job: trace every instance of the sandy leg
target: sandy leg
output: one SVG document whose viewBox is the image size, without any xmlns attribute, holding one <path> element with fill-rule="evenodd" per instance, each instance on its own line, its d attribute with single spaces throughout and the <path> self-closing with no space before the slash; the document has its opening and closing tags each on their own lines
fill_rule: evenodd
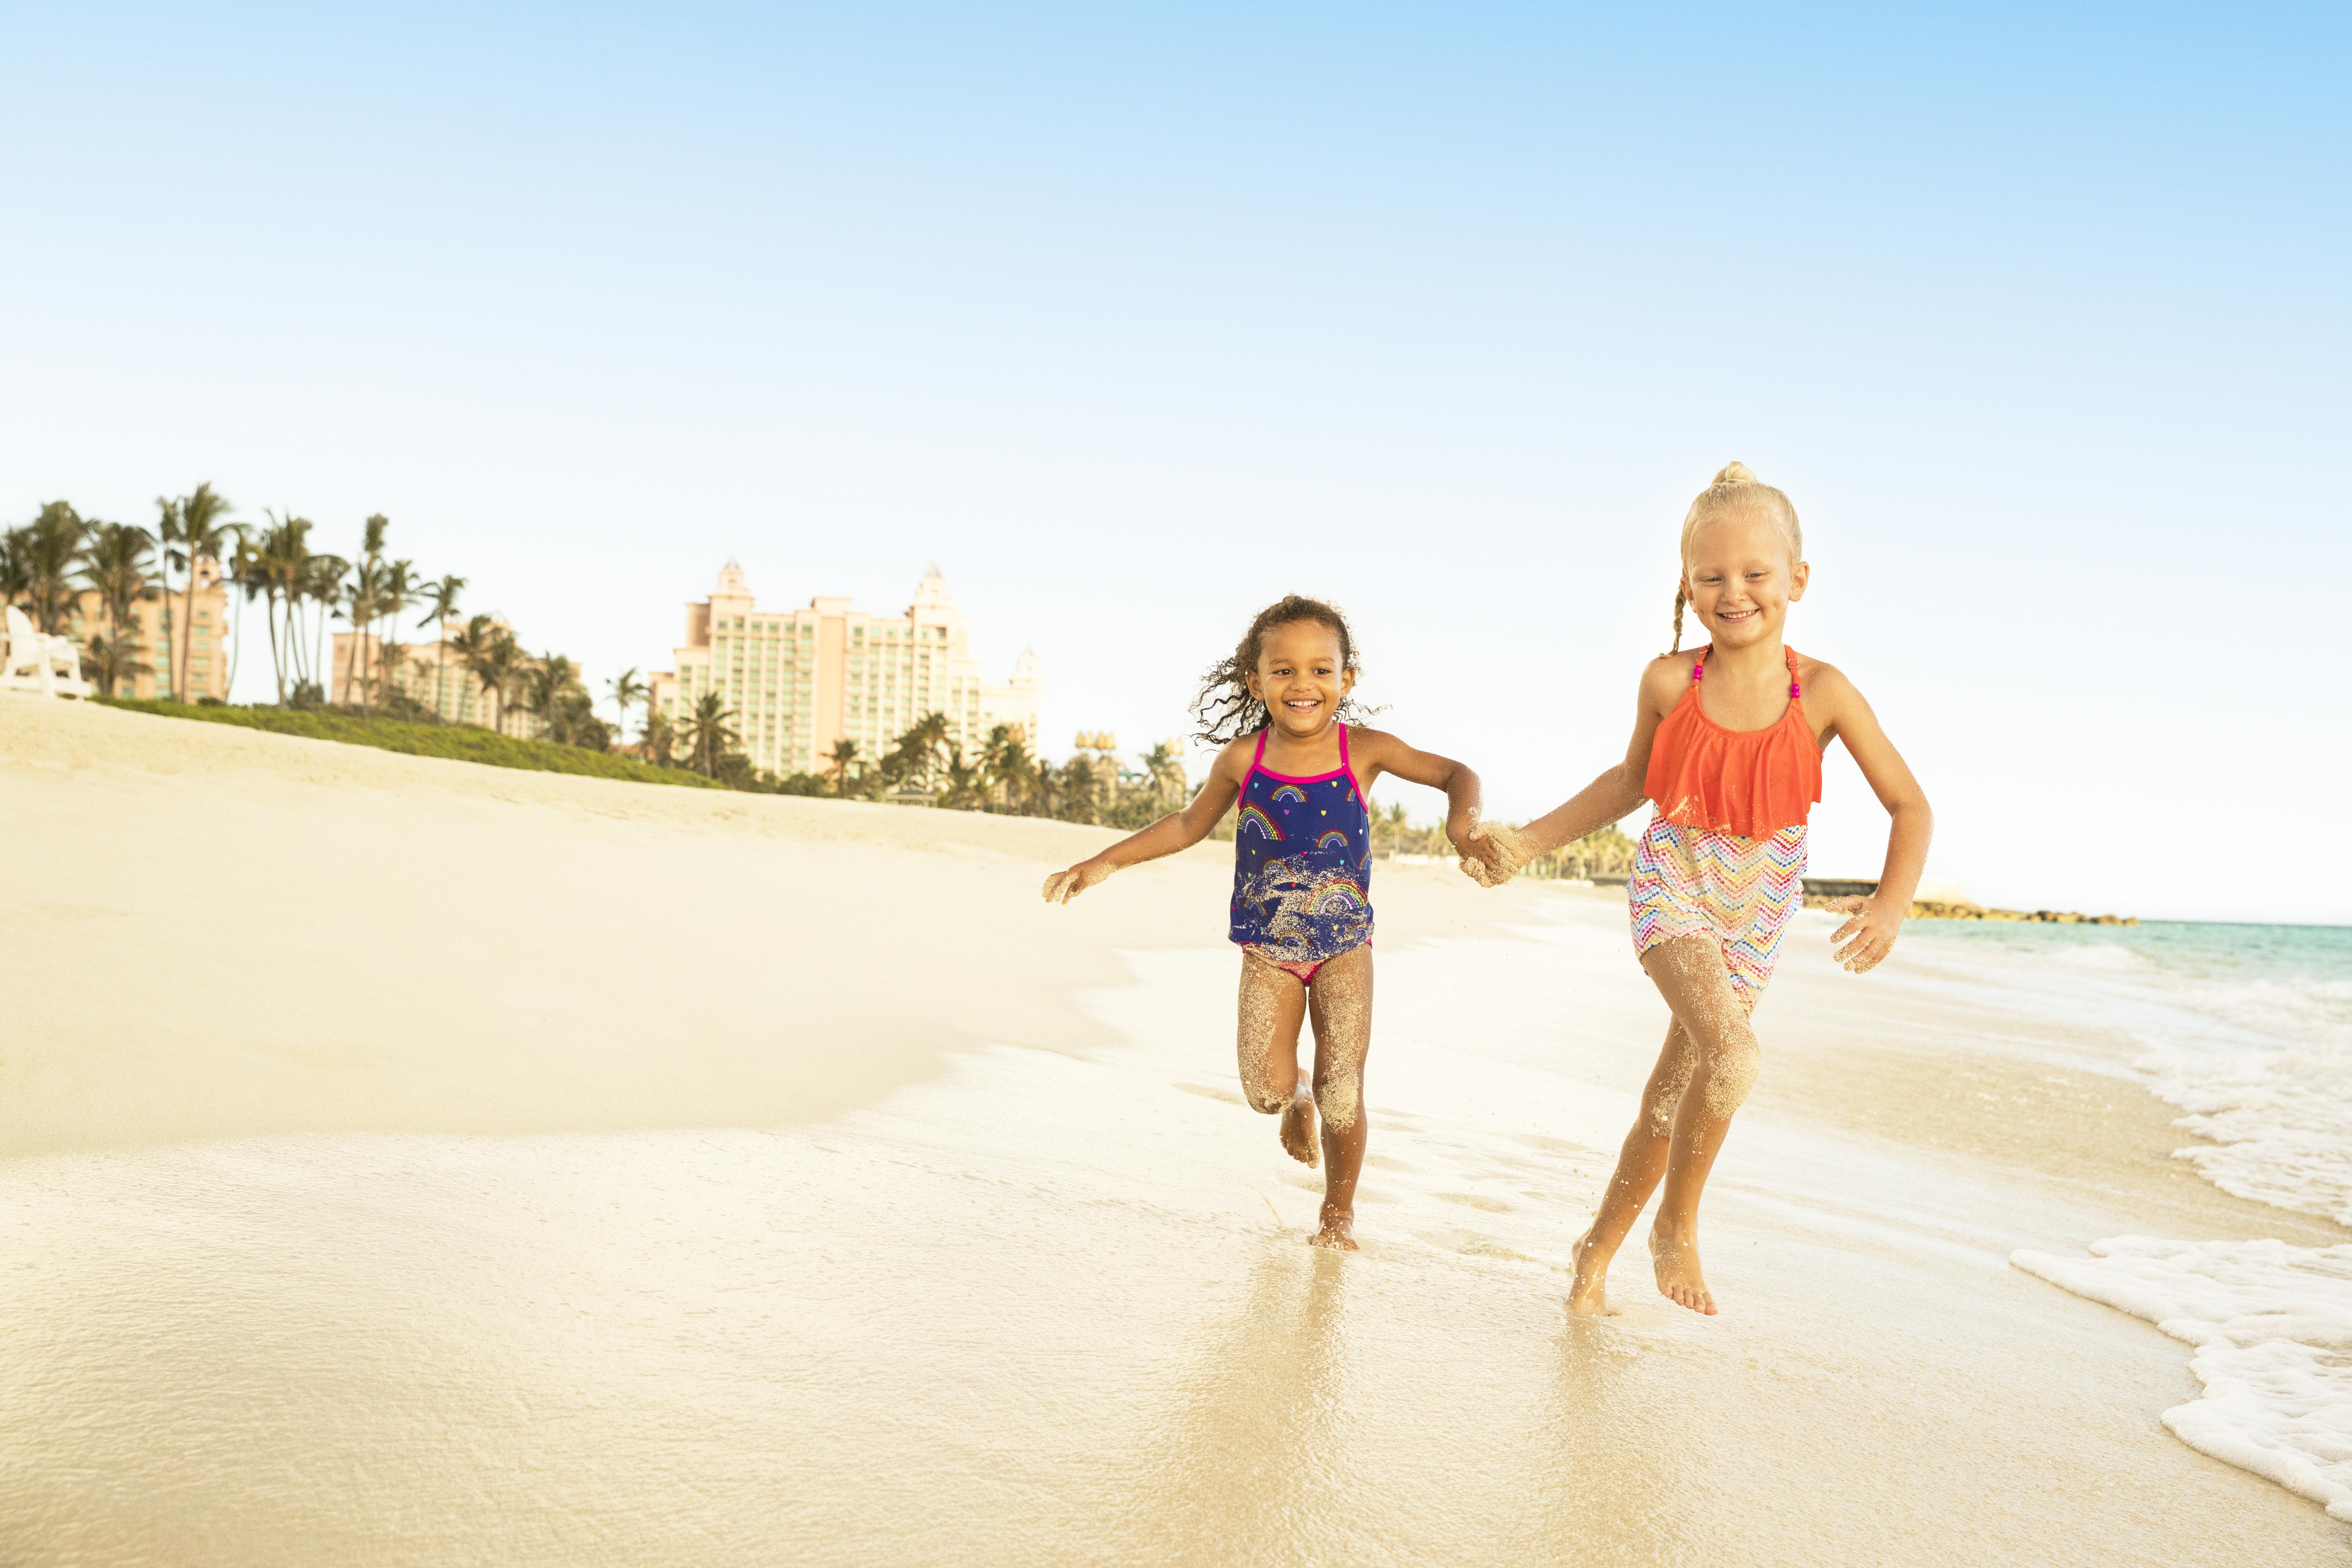
<svg viewBox="0 0 2352 1568">
<path fill-rule="evenodd" d="M 1352 1235 L 1354 1196 L 1368 1142 L 1369 1120 L 1363 1099 L 1364 1068 L 1369 1050 L 1373 981 L 1371 949 L 1366 944 L 1322 964 L 1307 994 L 1315 1036 L 1314 1098 L 1321 1114 L 1321 1141 L 1327 1183 L 1315 1244 L 1347 1250 L 1358 1248 Z"/>
<path fill-rule="evenodd" d="M 1297 1041 L 1307 1012 L 1306 988 L 1290 973 L 1244 950 L 1240 984 L 1237 1045 L 1241 1082 L 1245 1099 L 1255 1110 L 1281 1117 L 1276 1128 L 1281 1146 L 1294 1158 L 1312 1167 L 1318 1163 L 1315 1104 L 1297 1069 Z"/>
<path fill-rule="evenodd" d="M 1608 1267 L 1651 1194 L 1664 1183 L 1664 1191 L 1649 1237 L 1654 1269 L 1660 1292 L 1688 1309 L 1710 1315 L 1718 1310 L 1703 1278 L 1696 1246 L 1697 1207 L 1708 1175 L 1735 1113 L 1754 1084 L 1760 1058 L 1744 1004 L 1733 990 L 1718 945 L 1709 937 L 1696 934 L 1656 946 L 1643 961 L 1675 1016 L 1643 1094 L 1641 1112 L 1628 1136 L 1593 1224 L 1574 1247 L 1576 1273 L 1569 1301 L 1570 1310 L 1584 1313 L 1606 1311 L 1602 1287 Z"/>
<path fill-rule="evenodd" d="M 1608 1258 L 1595 1243 L 1593 1227 L 1589 1226 L 1571 1245 L 1574 1276 L 1567 1301 L 1569 1311 L 1578 1315 L 1607 1315 L 1611 1310 L 1604 1299 Z"/>
<path fill-rule="evenodd" d="M 1293 1158 L 1312 1168 L 1318 1163 L 1319 1152 L 1317 1136 L 1317 1113 L 1313 1095 L 1306 1084 L 1301 1083 L 1294 1090 L 1291 1100 L 1283 1109 L 1278 1125 L 1278 1138 L 1282 1146 Z"/>
<path fill-rule="evenodd" d="M 1575 1273 L 1568 1301 L 1570 1310 L 1585 1316 L 1608 1312 L 1603 1289 L 1609 1267 L 1646 1203 L 1664 1175 L 1670 1155 L 1672 1120 L 1691 1079 L 1696 1055 L 1680 1024 L 1671 1022 L 1662 1052 L 1644 1088 L 1639 1113 L 1622 1147 L 1618 1163 L 1593 1222 L 1572 1246 Z"/>
</svg>

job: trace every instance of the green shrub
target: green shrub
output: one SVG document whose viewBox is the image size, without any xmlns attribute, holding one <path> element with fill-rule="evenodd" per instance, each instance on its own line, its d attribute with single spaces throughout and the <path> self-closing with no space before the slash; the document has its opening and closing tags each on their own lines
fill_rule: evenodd
<svg viewBox="0 0 2352 1568">
<path fill-rule="evenodd" d="M 1176 808 L 1160 796 L 1139 791 L 1126 795 L 1098 813 L 1097 820 L 1103 826 L 1134 832 L 1149 826 Z"/>
<path fill-rule="evenodd" d="M 488 765 L 697 788 L 725 787 L 688 770 L 659 768 L 635 759 L 541 741 L 514 739 L 476 726 L 411 722 L 323 710 L 223 706 L 199 707 L 169 700 L 94 698 L 94 702 L 127 710 L 238 726 L 318 740 L 370 746 L 400 753 L 452 759 Z"/>
</svg>

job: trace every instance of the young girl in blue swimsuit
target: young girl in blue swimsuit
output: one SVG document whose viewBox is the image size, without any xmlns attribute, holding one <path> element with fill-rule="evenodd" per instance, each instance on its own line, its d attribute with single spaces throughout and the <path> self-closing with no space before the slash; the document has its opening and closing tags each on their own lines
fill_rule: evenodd
<svg viewBox="0 0 2352 1568">
<path fill-rule="evenodd" d="M 1240 1078 L 1249 1105 L 1278 1115 L 1282 1148 L 1309 1167 L 1318 1163 L 1318 1110 L 1327 1184 L 1315 1244 L 1352 1250 L 1353 1198 L 1368 1141 L 1361 1079 L 1369 1046 L 1372 990 L 1370 785 L 1383 773 L 1446 792 L 1448 837 L 1465 856 L 1482 800 L 1478 777 L 1464 764 L 1412 748 L 1391 734 L 1346 723 L 1359 666 L 1349 626 L 1337 608 L 1293 595 L 1259 612 L 1231 658 L 1210 671 L 1194 705 L 1202 738 L 1223 745 L 1205 783 L 1188 806 L 1045 880 L 1045 899 L 1063 904 L 1122 868 L 1178 852 L 1201 841 L 1238 802 L 1230 937 L 1242 950 L 1238 1038 Z M 1312 1092 L 1300 1081 L 1297 1045 L 1304 1018 L 1312 1018 L 1315 1044 Z"/>
</svg>

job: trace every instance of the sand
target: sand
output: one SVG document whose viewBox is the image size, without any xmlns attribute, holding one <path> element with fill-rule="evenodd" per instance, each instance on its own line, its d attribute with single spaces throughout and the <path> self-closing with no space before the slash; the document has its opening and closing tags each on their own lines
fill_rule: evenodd
<svg viewBox="0 0 2352 1568">
<path fill-rule="evenodd" d="M 1037 899 L 1043 875 L 1111 837 L 1064 825 L 525 774 L 27 699 L 0 699 L 0 1560 L 14 1563 L 2339 1563 L 2352 1532 L 2305 1500 L 2184 1447 L 2157 1419 L 2196 1391 L 2177 1343 L 2006 1266 L 2017 1247 L 2064 1252 L 2115 1234 L 2342 1241 L 2335 1227 L 2225 1196 L 2168 1155 L 2183 1138 L 2127 1074 L 2128 1044 L 1967 992 L 1911 942 L 1867 979 L 1838 973 L 1808 916 L 1757 1019 L 1765 1070 L 1719 1164 L 1702 1239 L 1723 1317 L 1702 1321 L 1657 1299 L 1630 1246 L 1611 1280 L 1620 1317 L 1570 1322 L 1562 1267 L 1664 1032 L 1664 1010 L 1629 955 L 1617 900 L 1522 883 L 1486 892 L 1440 867 L 1378 869 L 1380 1001 L 1365 1089 L 1373 1128 L 1354 1256 L 1307 1248 L 1319 1187 L 1236 1092 L 1223 847 L 1121 874 L 1063 910 Z"/>
</svg>

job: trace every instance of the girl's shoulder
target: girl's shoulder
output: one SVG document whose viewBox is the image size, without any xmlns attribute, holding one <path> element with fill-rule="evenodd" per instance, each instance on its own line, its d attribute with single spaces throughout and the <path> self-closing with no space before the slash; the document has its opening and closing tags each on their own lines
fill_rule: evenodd
<svg viewBox="0 0 2352 1568">
<path fill-rule="evenodd" d="M 1224 742 L 1212 766 L 1212 772 L 1227 775 L 1238 784 L 1255 758 L 1259 740 L 1260 731 L 1254 731 Z"/>
<path fill-rule="evenodd" d="M 1412 745 L 1391 732 L 1350 722 L 1345 728 L 1350 759 L 1360 764 L 1364 760 L 1377 760 L 1415 751 Z"/>
<path fill-rule="evenodd" d="M 1867 700 L 1843 670 L 1825 660 L 1798 655 L 1797 674 L 1803 705 L 1816 729 L 1826 733 L 1843 733 L 1852 724 L 1874 721 Z"/>
<path fill-rule="evenodd" d="M 1842 670 L 1827 661 L 1799 653 L 1796 657 L 1796 675 L 1806 700 L 1834 700 L 1856 694 L 1856 689 Z"/>
<path fill-rule="evenodd" d="M 1640 689 L 1644 701 L 1662 710 L 1670 707 L 1680 699 L 1683 690 L 1690 682 L 1697 650 L 1685 650 L 1659 656 L 1645 664 L 1641 678 Z"/>
</svg>

